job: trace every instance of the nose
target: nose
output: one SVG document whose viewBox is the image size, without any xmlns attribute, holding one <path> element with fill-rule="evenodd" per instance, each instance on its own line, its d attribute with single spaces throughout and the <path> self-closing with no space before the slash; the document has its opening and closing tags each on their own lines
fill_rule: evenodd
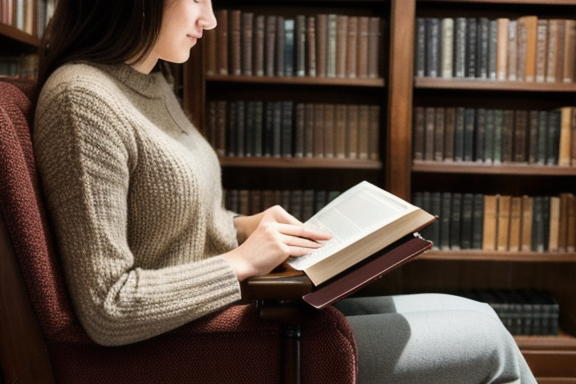
<svg viewBox="0 0 576 384">
<path fill-rule="evenodd" d="M 212 2 L 208 0 L 205 4 L 203 11 L 202 17 L 200 19 L 200 26 L 205 30 L 209 30 L 214 29 L 217 25 L 217 21 L 215 15 L 213 11 Z"/>
</svg>

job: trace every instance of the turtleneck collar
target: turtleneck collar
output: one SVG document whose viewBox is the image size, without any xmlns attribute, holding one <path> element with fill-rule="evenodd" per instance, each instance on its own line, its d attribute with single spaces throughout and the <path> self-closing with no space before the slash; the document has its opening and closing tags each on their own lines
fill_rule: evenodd
<svg viewBox="0 0 576 384">
<path fill-rule="evenodd" d="M 162 82 L 160 81 L 163 77 L 162 73 L 158 71 L 147 74 L 138 71 L 127 64 L 107 65 L 88 63 L 104 71 L 116 79 L 121 83 L 140 94 L 150 98 L 157 98 L 162 96 L 163 92 Z"/>
</svg>

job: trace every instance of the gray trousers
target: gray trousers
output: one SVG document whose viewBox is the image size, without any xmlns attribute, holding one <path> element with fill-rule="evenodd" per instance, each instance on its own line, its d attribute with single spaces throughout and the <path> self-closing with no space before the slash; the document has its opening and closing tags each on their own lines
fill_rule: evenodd
<svg viewBox="0 0 576 384">
<path fill-rule="evenodd" d="M 345 299 L 335 305 L 347 318 L 353 330 L 359 350 L 359 384 L 376 383 L 405 384 L 410 383 L 443 384 L 510 383 L 532 384 L 537 382 L 512 337 L 489 305 L 460 297 L 441 294 L 417 294 L 413 295 L 387 296 Z"/>
</svg>

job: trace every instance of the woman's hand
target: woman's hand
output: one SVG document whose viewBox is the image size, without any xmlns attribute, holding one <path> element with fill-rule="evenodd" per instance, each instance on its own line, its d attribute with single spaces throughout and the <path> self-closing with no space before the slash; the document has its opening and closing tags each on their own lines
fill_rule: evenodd
<svg viewBox="0 0 576 384">
<path fill-rule="evenodd" d="M 223 255 L 232 267 L 240 281 L 252 276 L 263 275 L 268 273 L 283 262 L 290 256 L 303 256 L 322 246 L 317 241 L 330 239 L 331 235 L 322 231 L 305 228 L 303 224 L 279 206 L 274 206 L 257 215 L 238 217 L 234 220 L 237 227 L 239 241 L 241 245 L 237 248 Z"/>
</svg>

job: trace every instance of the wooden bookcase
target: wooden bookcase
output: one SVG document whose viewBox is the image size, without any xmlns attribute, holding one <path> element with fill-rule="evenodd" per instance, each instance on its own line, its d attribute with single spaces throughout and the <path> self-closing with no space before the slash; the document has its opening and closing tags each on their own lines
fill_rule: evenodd
<svg viewBox="0 0 576 384">
<path fill-rule="evenodd" d="M 387 0 L 346 2 L 342 1 L 248 1 L 239 6 L 233 1 L 213 0 L 214 7 L 286 15 L 328 13 L 344 13 L 379 16 L 384 19 L 382 77 L 377 83 L 354 79 L 341 80 L 309 77 L 261 77 L 206 75 L 207 48 L 203 40 L 193 51 L 192 57 L 184 69 L 184 105 L 201 131 L 207 125 L 207 102 L 218 98 L 251 100 L 288 98 L 292 100 L 311 102 L 377 103 L 381 107 L 379 161 L 281 158 L 222 158 L 224 187 L 228 188 L 265 189 L 345 189 L 361 180 L 366 179 L 409 201 L 415 192 L 430 190 L 519 195 L 557 194 L 576 191 L 576 167 L 538 166 L 512 164 L 490 165 L 471 163 L 413 162 L 413 112 L 415 106 L 460 106 L 490 108 L 517 108 L 552 109 L 567 105 L 576 106 L 576 84 L 429 78 L 415 78 L 415 26 L 417 17 L 517 17 L 528 15 L 550 18 L 576 18 L 576 0 L 506 0 Z M 520 252 L 472 250 L 454 251 L 434 250 L 392 273 L 361 292 L 366 295 L 423 292 L 445 292 L 457 290 L 490 288 L 507 289 L 534 288 L 552 293 L 560 307 L 560 334 L 556 336 L 517 336 L 516 340 L 541 383 L 576 382 L 576 252 Z"/>
</svg>

